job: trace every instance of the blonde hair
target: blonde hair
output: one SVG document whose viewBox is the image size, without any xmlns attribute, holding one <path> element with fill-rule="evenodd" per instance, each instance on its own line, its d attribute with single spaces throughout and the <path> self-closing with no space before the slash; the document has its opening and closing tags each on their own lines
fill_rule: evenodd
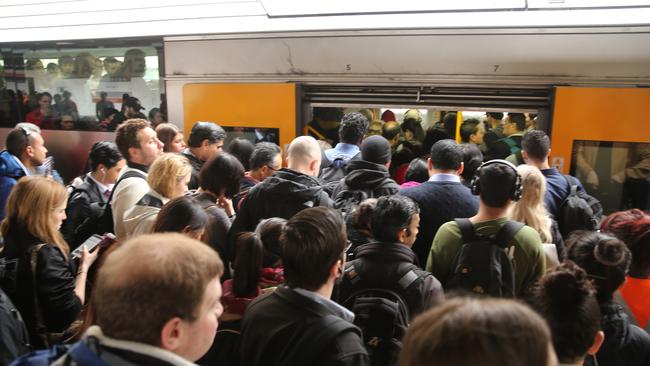
<svg viewBox="0 0 650 366">
<path fill-rule="evenodd" d="M 58 228 L 54 225 L 52 217 L 53 212 L 56 208 L 65 204 L 68 196 L 64 186 L 50 179 L 40 176 L 28 176 L 20 179 L 11 191 L 7 201 L 5 218 L 0 226 L 0 233 L 6 237 L 11 230 L 23 230 L 45 243 L 52 244 L 58 247 L 67 260 L 69 255 L 69 248 Z"/>
<path fill-rule="evenodd" d="M 187 158 L 177 154 L 169 153 L 165 153 L 156 159 L 149 169 L 147 180 L 148 183 L 151 188 L 158 193 L 167 198 L 171 198 L 174 192 L 175 187 L 178 182 L 188 176 L 191 172 L 192 168 Z"/>
<path fill-rule="evenodd" d="M 550 230 L 551 224 L 549 214 L 544 206 L 544 197 L 546 190 L 546 179 L 539 169 L 535 167 L 527 165 L 520 165 L 517 170 L 521 177 L 522 185 L 522 194 L 521 199 L 513 204 L 510 209 L 509 216 L 511 219 L 522 222 L 536 230 L 539 234 L 543 243 L 551 243 L 553 239 Z"/>
</svg>

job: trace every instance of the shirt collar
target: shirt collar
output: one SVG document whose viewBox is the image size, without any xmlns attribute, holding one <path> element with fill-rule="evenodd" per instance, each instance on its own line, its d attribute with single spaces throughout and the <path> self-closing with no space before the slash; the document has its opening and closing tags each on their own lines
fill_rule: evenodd
<svg viewBox="0 0 650 366">
<path fill-rule="evenodd" d="M 360 147 L 355 144 L 352 144 L 339 142 L 335 147 L 334 150 L 341 153 L 348 154 L 352 154 L 350 155 L 356 154 L 360 151 Z"/>
<path fill-rule="evenodd" d="M 105 185 L 100 182 L 93 177 L 91 173 L 88 173 L 87 175 L 89 179 L 91 179 L 97 186 L 98 187 L 101 194 L 104 195 L 106 191 L 111 191 L 111 187 Z"/>
<path fill-rule="evenodd" d="M 25 172 L 26 176 L 28 176 L 32 175 L 30 171 L 27 167 L 25 167 L 21 160 L 16 156 L 12 154 L 10 154 L 15 160 L 23 170 Z"/>
<path fill-rule="evenodd" d="M 431 182 L 456 182 L 460 183 L 460 178 L 458 175 L 445 173 L 438 173 L 432 175 L 429 180 Z"/>
<path fill-rule="evenodd" d="M 324 306 L 329 310 L 333 312 L 338 316 L 347 321 L 352 322 L 354 321 L 354 313 L 342 306 L 331 300 L 326 298 L 319 294 L 315 292 L 300 288 L 293 288 L 292 290 Z"/>
</svg>

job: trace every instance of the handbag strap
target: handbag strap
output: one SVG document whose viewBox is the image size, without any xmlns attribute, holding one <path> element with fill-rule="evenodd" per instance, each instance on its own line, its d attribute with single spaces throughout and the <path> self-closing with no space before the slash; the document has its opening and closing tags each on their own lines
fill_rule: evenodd
<svg viewBox="0 0 650 366">
<path fill-rule="evenodd" d="M 36 332 L 43 342 L 46 347 L 50 347 L 49 340 L 46 327 L 44 323 L 43 316 L 38 298 L 37 283 L 37 270 L 38 254 L 43 247 L 48 244 L 42 243 L 34 246 L 31 252 L 30 261 L 30 266 L 32 274 L 33 288 L 34 309 L 34 313 L 36 322 Z"/>
</svg>

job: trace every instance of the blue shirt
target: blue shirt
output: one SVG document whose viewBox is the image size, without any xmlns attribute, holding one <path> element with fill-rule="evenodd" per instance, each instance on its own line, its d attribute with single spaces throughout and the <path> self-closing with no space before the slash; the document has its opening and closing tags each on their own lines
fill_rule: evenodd
<svg viewBox="0 0 650 366">
<path fill-rule="evenodd" d="M 330 149 L 324 151 L 326 158 L 331 162 L 339 158 L 345 160 L 349 160 L 360 152 L 360 147 L 354 144 L 342 143 L 338 143 L 334 148 Z"/>
<path fill-rule="evenodd" d="M 541 169 L 542 174 L 546 177 L 546 191 L 544 201 L 547 211 L 555 217 L 558 215 L 560 206 L 564 200 L 569 196 L 570 188 L 563 175 L 555 168 Z M 580 181 L 574 177 L 570 177 L 579 189 L 584 189 Z"/>
</svg>

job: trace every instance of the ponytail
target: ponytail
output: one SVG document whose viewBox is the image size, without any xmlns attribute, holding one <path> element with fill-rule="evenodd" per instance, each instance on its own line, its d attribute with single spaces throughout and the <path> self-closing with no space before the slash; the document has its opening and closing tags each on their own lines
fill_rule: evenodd
<svg viewBox="0 0 650 366">
<path fill-rule="evenodd" d="M 236 297 L 247 297 L 257 295 L 258 283 L 263 260 L 264 250 L 263 243 L 257 234 L 252 232 L 246 232 L 239 234 L 237 240 L 237 253 L 233 265 L 234 270 L 233 283 L 233 291 Z"/>
</svg>

